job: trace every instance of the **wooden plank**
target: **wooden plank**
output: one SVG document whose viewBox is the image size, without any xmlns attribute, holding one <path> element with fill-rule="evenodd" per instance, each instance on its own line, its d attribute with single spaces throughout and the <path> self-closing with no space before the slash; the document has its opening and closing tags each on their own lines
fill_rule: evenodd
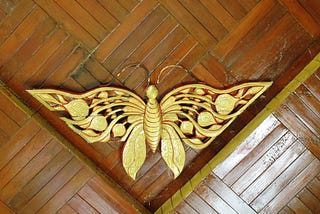
<svg viewBox="0 0 320 214">
<path fill-rule="evenodd" d="M 18 131 L 20 127 L 19 125 L 6 114 L 1 109 L 0 111 L 0 120 L 3 124 L 0 128 L 1 132 L 8 136 L 10 136 L 14 135 L 14 133 Z"/>
<path fill-rule="evenodd" d="M 305 105 L 305 107 L 311 108 L 310 109 L 319 119 L 320 117 L 320 100 L 316 99 L 315 95 L 314 97 L 311 91 L 307 89 L 304 85 L 300 85 L 294 92 Z"/>
<path fill-rule="evenodd" d="M 56 26 L 56 25 L 52 19 L 48 18 L 47 18 L 39 24 L 32 33 L 32 35 L 26 39 L 26 40 L 23 44 L 12 56 L 3 66 L 1 69 L 1 74 L 0 74 L 2 81 L 6 82 L 7 81 L 12 78 L 13 75 L 23 67 L 23 66 L 30 58 L 40 47 L 47 38 L 49 34 L 53 32 Z"/>
<path fill-rule="evenodd" d="M 219 213 L 228 213 L 233 214 L 238 213 L 221 198 L 213 191 L 210 188 L 203 184 L 201 184 L 197 186 L 194 191 L 202 198 L 215 210 Z"/>
<path fill-rule="evenodd" d="M 197 214 L 198 212 L 194 209 L 187 203 L 184 201 L 183 201 L 176 207 L 175 211 L 176 209 L 177 213 L 184 213 L 193 214 Z"/>
<path fill-rule="evenodd" d="M 233 84 L 235 79 L 233 77 L 229 76 L 229 72 L 227 70 L 224 66 L 224 65 L 219 62 L 218 61 L 211 53 L 209 53 L 201 60 L 201 64 L 220 82 L 223 87 L 231 86 L 232 82 Z"/>
<path fill-rule="evenodd" d="M 138 180 L 130 189 L 130 190 L 132 193 L 132 195 L 138 196 L 143 193 L 144 190 L 149 186 L 166 170 L 167 170 L 167 166 L 163 160 L 162 159 L 158 159 L 160 160 L 155 164 L 153 165 L 151 169 Z"/>
<path fill-rule="evenodd" d="M 36 154 L 42 150 L 42 149 L 52 138 L 50 134 L 46 131 L 42 130 L 36 134 L 13 158 L 0 170 L 0 187 L 1 189 L 25 166 Z"/>
<path fill-rule="evenodd" d="M 289 83 L 291 79 L 295 78 L 299 73 L 299 72 L 303 70 L 306 65 L 314 58 L 319 51 L 320 50 L 320 46 L 315 43 L 313 43 L 298 57 L 297 58 L 294 63 L 288 67 L 286 71 L 283 71 L 281 75 L 277 77 L 277 79 L 273 81 L 273 86 L 268 89 L 268 91 L 270 95 L 279 93 L 281 89 L 282 88 Z"/>
<path fill-rule="evenodd" d="M 318 147 L 318 146 L 315 142 L 317 141 L 318 137 L 298 118 L 295 115 L 287 106 L 283 105 L 282 104 L 275 112 L 276 117 L 296 136 L 297 136 L 300 141 L 317 157 L 320 157 L 320 153 Z"/>
<path fill-rule="evenodd" d="M 270 65 L 276 62 L 281 56 L 280 52 L 286 50 L 296 41 L 301 37 L 304 33 L 303 29 L 295 23 L 295 21 L 289 14 L 285 14 L 279 21 L 276 25 L 261 38 L 257 44 L 239 59 L 232 65 L 230 73 L 238 79 L 238 80 L 251 78 L 256 79 L 260 76 L 265 72 L 266 72 Z M 247 67 L 254 68 L 248 70 Z"/>
<path fill-rule="evenodd" d="M 310 192 L 312 192 L 312 194 L 314 194 L 319 200 L 320 196 L 320 181 L 316 176 L 311 182 L 307 184 L 307 187 Z"/>
<path fill-rule="evenodd" d="M 306 11 L 304 9 L 301 5 L 297 0 L 282 0 L 280 1 L 298 21 L 310 35 L 311 36 L 314 38 L 320 36 L 320 24 L 316 22 L 310 14 Z"/>
<path fill-rule="evenodd" d="M 67 204 L 61 208 L 57 213 L 60 214 L 67 214 L 65 213 L 71 214 L 75 214 L 79 213 L 77 212 L 71 207 Z"/>
<path fill-rule="evenodd" d="M 291 94 L 286 100 L 286 104 L 305 125 L 320 139 L 320 126 L 319 122 L 320 118 L 306 106 L 306 104 L 301 101 L 295 94 Z"/>
<path fill-rule="evenodd" d="M 309 150 L 305 150 L 303 154 L 302 154 L 286 169 L 263 191 L 254 201 L 250 203 L 250 204 L 254 210 L 255 209 L 258 213 L 259 212 L 284 188 L 305 168 L 309 165 L 314 158 L 314 157 L 310 152 Z"/>
<path fill-rule="evenodd" d="M 219 82 L 214 75 L 201 64 L 198 64 L 192 71 L 193 74 L 200 80 L 210 85 L 210 86 L 218 88 L 222 88 L 224 86 Z"/>
<path fill-rule="evenodd" d="M 281 210 L 278 214 L 295 214 L 295 212 L 291 210 L 288 206 L 286 206 L 282 209 Z"/>
<path fill-rule="evenodd" d="M 220 58 L 218 59 L 223 59 L 246 34 L 264 17 L 275 4 L 275 0 L 262 0 L 242 21 L 240 25 L 239 25 L 232 31 L 220 42 L 215 46 L 213 50 L 215 54 Z"/>
<path fill-rule="evenodd" d="M 7 184 L 1 191 L 1 199 L 6 202 L 8 202 L 12 200 L 18 192 L 22 190 L 23 187 L 37 175 L 48 163 L 62 148 L 61 147 L 56 141 L 52 140 L 38 153 L 38 154 L 33 157 L 31 161 L 26 164 L 23 169 L 16 174 Z"/>
<path fill-rule="evenodd" d="M 7 214 L 14 214 L 15 212 L 11 209 L 4 203 L 1 201 L 0 202 L 0 213 Z"/>
<path fill-rule="evenodd" d="M 152 62 L 157 67 L 152 71 L 152 76 L 151 81 L 156 82 L 159 77 L 160 83 L 158 87 L 159 93 L 159 97 L 162 97 L 164 94 L 164 92 L 167 92 L 178 85 L 184 82 L 183 78 L 187 75 L 192 74 L 180 68 L 175 68 L 167 69 L 162 73 L 160 77 L 159 76 L 160 72 L 164 67 L 169 65 L 176 64 L 183 66 L 185 66 L 184 64 L 185 59 L 190 53 L 197 45 L 197 42 L 190 36 L 185 37 L 187 38 L 182 38 L 183 34 L 179 33 L 182 35 L 171 35 L 172 37 L 181 38 L 181 43 L 176 43 L 180 40 L 175 40 L 173 44 L 177 45 L 171 51 L 164 47 L 157 48 L 157 50 L 161 51 L 164 49 L 166 50 L 162 53 L 167 53 L 167 56 L 163 56 L 164 59 L 159 58 L 157 59 L 156 56 L 152 59 L 148 59 L 146 60 L 159 60 L 157 66 L 155 63 L 158 61 Z M 169 41 L 165 41 L 170 43 L 172 41 L 171 38 Z M 186 66 L 185 69 L 189 69 Z M 167 44 L 162 44 L 165 45 Z M 189 65 L 192 66 L 194 65 Z"/>
<path fill-rule="evenodd" d="M 172 172 L 167 172 L 170 170 L 166 170 L 150 185 L 146 188 L 144 190 L 138 197 L 137 199 L 150 209 L 149 206 L 150 208 L 149 202 L 155 200 L 157 200 L 157 196 L 172 182 L 172 177 L 167 175 Z M 156 210 L 151 210 L 154 211 Z"/>
<path fill-rule="evenodd" d="M 130 34 L 128 36 L 103 62 L 103 63 L 108 70 L 113 71 L 117 66 L 122 61 L 127 58 L 128 55 L 138 47 L 136 46 L 140 46 L 145 39 L 161 24 L 167 15 L 167 13 L 160 7 L 158 7 L 150 13 L 145 19 L 144 21 L 140 23 L 134 31 Z"/>
<path fill-rule="evenodd" d="M 296 198 L 294 198 L 289 202 L 287 206 L 294 212 L 296 213 L 300 213 L 311 214 L 314 213 L 304 205 L 299 199 L 295 197 Z"/>
<path fill-rule="evenodd" d="M 93 207 L 100 213 L 119 213 L 118 211 L 114 209 L 111 205 L 100 196 L 99 196 L 97 192 L 95 192 L 92 188 L 87 185 L 85 185 L 78 193 L 81 197 L 83 199 L 89 204 Z"/>
<path fill-rule="evenodd" d="M 46 14 L 45 13 L 41 8 L 37 7 L 36 8 L 31 11 L 31 12 L 14 31 L 7 40 L 6 40 L 1 44 L 0 48 L 1 56 L 0 60 L 0 64 L 3 64 L 13 55 L 32 33 L 39 24 L 46 18 Z"/>
<path fill-rule="evenodd" d="M 71 76 L 67 77 L 67 79 L 65 79 L 63 83 L 60 87 L 65 89 L 66 90 L 79 93 L 81 92 L 85 92 L 86 91 L 84 87 L 74 79 L 72 78 L 74 77 Z"/>
<path fill-rule="evenodd" d="M 97 177 L 93 177 L 88 183 L 89 186 L 102 198 L 106 201 L 113 205 L 114 209 L 115 209 L 121 213 L 125 213 L 127 212 L 132 213 L 136 213 L 137 211 L 129 202 L 120 197 L 113 194 L 112 195 L 112 191 L 110 191 L 110 187 L 102 180 Z"/>
<path fill-rule="evenodd" d="M 13 12 L 12 12 L 3 20 L 1 20 L 0 27 L 0 46 L 8 37 L 29 14 L 34 7 L 35 5 L 33 1 L 29 0 L 24 0 L 26 1 L 21 1 L 15 8 Z"/>
<path fill-rule="evenodd" d="M 165 63 L 168 58 L 176 56 L 177 57 L 177 61 L 188 52 L 193 45 L 194 45 L 195 41 L 192 37 L 188 36 L 184 29 L 181 26 L 177 25 L 161 42 L 157 44 L 149 54 L 144 58 L 142 62 L 146 65 L 152 77 L 150 82 L 156 82 L 157 75 L 164 66 L 169 64 L 169 62 Z M 171 60 L 171 64 L 175 64 Z M 163 79 L 161 77 L 160 81 Z"/>
<path fill-rule="evenodd" d="M 239 1 L 227 0 L 219 0 L 220 4 L 237 20 L 239 21 L 246 15 L 246 11 L 244 7 L 243 8 Z"/>
<path fill-rule="evenodd" d="M 320 212 L 320 208 L 319 203 L 320 205 L 320 199 L 318 198 L 311 192 L 306 188 L 304 188 L 297 196 L 298 199 L 313 213 L 318 213 Z"/>
<path fill-rule="evenodd" d="M 99 81 L 93 77 L 92 74 L 83 67 L 79 67 L 79 68 L 71 73 L 71 77 L 85 89 L 86 91 L 97 87 L 102 84 Z"/>
<path fill-rule="evenodd" d="M 93 175 L 91 171 L 90 171 L 85 167 L 84 167 L 76 173 L 72 179 L 70 179 L 53 197 L 36 213 L 41 213 L 45 214 L 49 212 L 50 213 L 55 213 L 71 199 L 86 183 Z"/>
<path fill-rule="evenodd" d="M 63 150 L 59 152 L 56 156 L 51 159 L 45 167 L 26 184 L 20 192 L 18 192 L 10 202 L 10 205 L 16 210 L 21 210 L 33 196 L 35 196 L 55 175 L 70 161 L 72 157 L 71 154 L 67 151 L 63 149 Z"/>
<path fill-rule="evenodd" d="M 241 196 L 247 203 L 251 203 L 264 189 L 268 187 L 268 185 L 282 173 L 284 169 L 285 169 L 302 153 L 305 149 L 305 148 L 301 142 L 297 141 L 289 148 L 265 171 L 241 194 Z"/>
<path fill-rule="evenodd" d="M 312 75 L 311 77 L 306 80 L 303 84 L 311 91 L 312 95 L 316 97 L 318 101 L 319 100 L 320 102 L 320 88 L 318 87 L 319 85 L 319 80 L 316 75 Z"/>
<path fill-rule="evenodd" d="M 223 180 L 226 184 L 231 186 L 233 184 L 247 171 L 254 165 L 263 154 L 267 152 L 273 146 L 274 142 L 277 142 L 287 131 L 284 126 L 280 124 L 280 125 L 275 128 L 270 134 L 263 139 L 261 143 L 250 152 L 242 161 L 225 176 Z"/>
<path fill-rule="evenodd" d="M 119 3 L 119 2 L 112 0 L 98 0 L 101 5 L 105 8 L 120 22 L 122 22 L 124 20 L 128 13 L 127 9 L 120 4 Z"/>
<path fill-rule="evenodd" d="M 83 66 L 100 82 L 104 84 L 108 84 L 115 80 L 113 79 L 115 78 L 111 73 L 111 72 L 104 67 L 95 57 L 90 57 Z M 115 83 L 116 82 L 112 83 L 115 84 Z"/>
<path fill-rule="evenodd" d="M 70 15 L 73 19 L 77 21 L 81 26 L 85 30 L 93 37 L 98 41 L 102 41 L 108 33 L 108 31 L 98 22 L 92 17 L 90 13 L 89 13 L 75 1 L 55 1 L 58 5 Z M 95 11 L 96 13 L 99 11 Z"/>
<path fill-rule="evenodd" d="M 50 88 L 57 87 L 61 85 L 64 81 L 86 58 L 88 54 L 84 49 L 80 47 L 76 47 L 73 51 L 65 60 L 55 71 L 55 72 L 50 75 L 43 83 L 43 86 Z"/>
<path fill-rule="evenodd" d="M 65 32 L 61 30 L 57 30 L 50 36 L 41 47 L 21 68 L 7 83 L 7 85 L 19 92 L 25 90 L 24 86 L 22 83 L 31 77 L 46 61 L 54 52 L 59 47 L 61 43 L 66 37 L 67 36 Z"/>
<path fill-rule="evenodd" d="M 226 54 L 225 55 L 223 59 L 223 64 L 224 64 L 226 68 L 230 69 L 231 66 L 243 55 L 255 46 L 255 45 L 261 38 L 265 34 L 272 29 L 273 26 L 283 17 L 286 12 L 285 8 L 281 6 L 281 5 L 277 3 L 271 8 L 259 22 L 252 26 L 252 28 L 248 31 L 246 35 L 245 35 L 235 43 L 232 49 Z"/>
<path fill-rule="evenodd" d="M 250 213 L 255 214 L 255 211 L 242 200 L 236 193 L 231 190 L 232 189 L 225 184 L 224 184 L 222 180 L 221 180 L 213 174 L 209 174 L 207 177 L 204 181 L 205 185 L 206 185 L 212 190 L 231 207 L 238 213 Z"/>
<path fill-rule="evenodd" d="M 35 135 L 39 132 L 40 128 L 38 124 L 31 120 L 27 121 L 24 126 L 10 138 L 10 140 L 5 143 L 1 148 L 0 153 L 0 169 L 1 169 L 19 152 Z"/>
<path fill-rule="evenodd" d="M 130 69 L 126 69 L 128 70 L 122 72 L 123 66 L 136 63 L 139 62 L 139 63 L 143 63 L 144 59 L 151 53 L 153 49 L 157 47 L 158 44 L 162 42 L 171 31 L 177 26 L 177 22 L 171 16 L 167 16 L 160 24 L 149 36 L 149 37 L 144 40 L 142 44 L 138 47 L 131 53 L 130 53 L 129 57 L 121 62 L 121 66 L 118 66 L 118 70 L 117 68 L 113 73 L 116 74 L 121 73 L 119 78 L 121 79 L 121 77 L 126 76 L 130 71 L 131 73 Z"/>
<path fill-rule="evenodd" d="M 212 207 L 207 204 L 207 202 L 200 197 L 195 192 L 191 192 L 189 196 L 185 199 L 186 204 L 187 203 L 195 210 L 199 213 L 210 213 L 214 214 L 217 213 Z"/>
<path fill-rule="evenodd" d="M 132 13 L 125 18 L 121 24 L 121 28 L 118 28 L 111 33 L 99 46 L 95 53 L 95 55 L 99 61 L 104 61 L 104 59 L 108 57 L 113 51 L 114 49 L 118 47 L 118 46 L 136 27 L 150 12 L 157 4 L 157 2 L 153 0 L 149 0 L 151 1 L 144 1 L 137 7 L 135 9 Z"/>
<path fill-rule="evenodd" d="M 11 12 L 11 10 L 13 10 L 15 6 L 15 2 L 11 0 L 7 0 L 4 2 L 0 2 L 0 9 L 6 13 L 7 13 L 7 14 Z"/>
<path fill-rule="evenodd" d="M 25 85 L 29 88 L 39 88 L 39 86 L 43 85 L 43 83 L 52 73 L 56 72 L 57 69 L 64 61 L 73 51 L 76 46 L 76 42 L 72 39 L 69 36 L 69 38 L 63 41 L 58 49 L 46 60 L 36 72 L 34 72 L 32 76 L 28 78 L 25 82 Z"/>
<path fill-rule="evenodd" d="M 258 2 L 259 4 L 259 0 L 258 1 L 254 0 L 238 0 L 242 6 L 247 10 L 245 11 L 249 11 L 255 7 Z"/>
<path fill-rule="evenodd" d="M 119 23 L 113 16 L 111 13 L 104 8 L 103 7 L 97 0 L 91 1 L 93 0 L 78 0 L 77 2 L 95 19 L 96 19 L 98 23 L 102 25 L 106 30 L 107 33 L 111 32 Z"/>
<path fill-rule="evenodd" d="M 78 160 L 77 160 L 73 158 L 62 170 L 58 172 L 58 174 L 43 187 L 23 208 L 18 210 L 19 213 L 34 213 L 38 211 L 43 206 L 73 177 L 80 169 L 81 165 Z"/>
<path fill-rule="evenodd" d="M 280 76 L 285 75 L 285 74 L 291 72 L 288 70 L 292 69 L 293 65 L 298 61 L 296 59 L 302 56 L 303 53 L 307 50 L 306 47 L 310 46 L 311 43 L 312 45 L 312 38 L 305 31 L 302 35 L 298 35 L 298 38 L 294 38 L 294 40 L 292 43 L 288 44 L 288 47 L 281 50 L 280 55 L 276 62 L 271 63 L 264 68 L 264 72 L 260 77 L 256 74 L 252 74 L 250 78 L 255 79 L 260 79 L 277 80 Z M 292 77 L 295 74 L 291 73 Z M 287 77 L 285 78 L 290 79 L 288 75 Z M 275 72 L 270 72 L 271 70 Z M 270 62 L 272 61 L 271 59 Z"/>
<path fill-rule="evenodd" d="M 121 6 L 122 5 L 127 11 L 131 12 L 130 11 L 136 7 L 139 2 L 138 0 L 117 0 Z"/>
<path fill-rule="evenodd" d="M 183 56 L 179 62 L 179 64 L 185 68 L 190 72 L 192 73 L 193 68 L 198 64 L 199 64 L 201 60 L 205 55 L 207 53 L 207 49 L 198 42 L 194 45 L 193 45 L 191 49 Z"/>
<path fill-rule="evenodd" d="M 213 16 L 219 20 L 219 21 L 229 32 L 233 30 L 236 26 L 238 24 L 234 17 L 220 4 L 218 0 L 200 0 L 202 4 L 206 7 Z"/>
<path fill-rule="evenodd" d="M 228 32 L 220 22 L 210 13 L 206 7 L 201 4 L 201 3 L 190 0 L 181 0 L 180 3 L 205 27 L 208 32 L 215 37 L 217 41 L 221 41 Z"/>
<path fill-rule="evenodd" d="M 226 159 L 214 169 L 214 173 L 220 178 L 223 179 L 227 174 L 230 171 L 250 152 L 256 147 L 258 143 L 270 133 L 274 128 L 280 124 L 280 122 L 272 115 L 267 118 L 257 127 L 253 133 L 249 135 L 237 149 Z"/>
<path fill-rule="evenodd" d="M 314 159 L 308 167 L 306 168 L 296 177 L 269 203 L 264 208 L 260 213 L 264 214 L 265 213 L 274 213 L 280 211 L 282 207 L 292 199 L 294 195 L 296 195 L 304 186 L 307 183 L 315 176 L 319 173 L 320 169 L 320 162 L 318 159 Z M 281 203 L 278 202 L 281 201 Z"/>
<path fill-rule="evenodd" d="M 81 41 L 84 46 L 90 50 L 92 50 L 96 47 L 98 43 L 96 39 L 93 37 L 85 30 L 68 14 L 63 10 L 61 10 L 61 7 L 53 0 L 35 0 L 36 3 L 48 13 L 48 15 L 52 17 L 55 21 L 59 23 L 67 30 L 77 39 Z"/>
<path fill-rule="evenodd" d="M 217 42 L 215 38 L 197 21 L 189 11 L 188 11 L 177 1 L 175 1 L 161 0 L 160 3 L 165 6 L 165 7 L 179 22 L 183 26 L 188 30 L 188 32 L 204 46 L 208 48 L 213 47 Z"/>
<path fill-rule="evenodd" d="M 316 21 L 319 23 L 320 23 L 320 11 L 319 2 L 315 0 L 299 0 L 299 2 L 304 8 L 315 20 Z"/>
<path fill-rule="evenodd" d="M 288 151 L 287 149 L 292 146 L 291 145 L 296 139 L 294 135 L 292 133 L 288 132 L 276 142 L 274 142 L 273 146 L 264 154 L 260 157 L 258 161 L 246 171 L 244 173 L 232 186 L 232 188 L 236 193 L 240 194 L 249 187 L 250 189 L 250 186 L 260 175 L 265 173 L 265 170 L 269 170 L 267 169 L 272 166 L 282 154 Z"/>
<path fill-rule="evenodd" d="M 68 202 L 68 204 L 76 213 L 83 214 L 91 213 L 94 214 L 98 214 L 98 211 L 96 210 L 77 194 Z"/>
</svg>

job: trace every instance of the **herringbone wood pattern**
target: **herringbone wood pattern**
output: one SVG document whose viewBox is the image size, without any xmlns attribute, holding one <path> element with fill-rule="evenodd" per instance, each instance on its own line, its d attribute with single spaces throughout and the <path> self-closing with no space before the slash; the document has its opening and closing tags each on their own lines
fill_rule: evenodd
<svg viewBox="0 0 320 214">
<path fill-rule="evenodd" d="M 70 141 L 133 196 L 151 210 L 155 210 L 202 167 L 210 159 L 274 96 L 307 64 L 320 49 L 319 43 L 320 27 L 319 2 L 315 0 L 306 1 L 288 0 L 211 0 L 158 0 L 75 0 L 69 1 L 47 0 L 3 0 L 0 5 L 0 78 L 33 108 L 37 110 Z M 163 74 L 159 85 L 160 97 L 179 84 L 202 81 L 217 88 L 227 87 L 237 83 L 254 80 L 263 81 L 275 81 L 270 90 L 242 115 L 208 148 L 202 151 L 197 151 L 187 148 L 187 163 L 181 176 L 175 180 L 158 153 L 154 155 L 149 154 L 145 164 L 138 174 L 136 181 L 131 180 L 125 173 L 121 164 L 121 143 L 89 145 L 67 128 L 65 124 L 59 120 L 57 114 L 49 112 L 28 95 L 25 90 L 33 88 L 57 88 L 79 92 L 105 84 L 117 85 L 129 88 L 143 97 L 149 76 L 154 81 L 162 68 L 171 64 L 179 64 L 188 69 L 190 74 L 175 68 Z M 138 63 L 144 65 L 149 71 L 148 75 L 139 70 L 120 71 L 128 65 Z M 0 138 L 5 136 L 5 132 L 0 134 Z"/>
</svg>

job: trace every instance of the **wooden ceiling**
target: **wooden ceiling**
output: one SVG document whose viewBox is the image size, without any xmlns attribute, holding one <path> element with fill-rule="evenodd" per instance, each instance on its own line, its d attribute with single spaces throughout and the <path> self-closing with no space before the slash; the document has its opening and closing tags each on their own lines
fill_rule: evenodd
<svg viewBox="0 0 320 214">
<path fill-rule="evenodd" d="M 46 0 L 2 0 L 0 6 L 0 79 L 35 111 L 40 113 L 52 126 L 87 157 L 109 177 L 120 186 L 123 192 L 128 192 L 128 198 L 132 198 L 152 212 L 156 210 L 190 179 L 218 152 L 282 89 L 307 65 L 320 50 L 320 4 L 318 0 L 196 0 L 74 0 L 70 1 Z M 159 85 L 160 97 L 177 85 L 185 83 L 201 81 L 218 88 L 228 87 L 238 83 L 250 81 L 273 81 L 273 86 L 246 111 L 219 137 L 207 148 L 201 151 L 186 148 L 187 161 L 183 173 L 175 180 L 158 153 L 154 154 L 148 152 L 146 162 L 139 172 L 135 181 L 125 174 L 121 161 L 122 143 L 102 143 L 88 144 L 73 132 L 59 119 L 59 115 L 48 111 L 27 93 L 25 89 L 44 88 L 54 88 L 78 92 L 82 92 L 103 85 L 118 85 L 129 89 L 144 97 L 148 77 L 155 81 L 161 69 L 171 64 L 180 64 L 191 72 L 174 69 L 168 70 L 162 77 Z M 1 127 L 0 138 L 2 142 L 6 142 L 28 123 L 28 119 L 14 121 L 12 126 Z M 139 69 L 122 69 L 131 64 L 140 64 L 147 68 L 148 74 Z M 93 174 L 83 179 L 83 185 L 95 178 Z M 42 146 L 50 147 L 52 141 L 49 136 L 47 140 Z M 56 158 L 62 148 L 52 145 L 57 151 L 52 156 Z M 90 191 L 94 192 L 93 184 L 88 184 Z M 79 192 L 75 195 L 84 199 L 83 193 Z M 16 115 L 14 111 L 2 115 Z M 3 201 L 10 204 L 12 198 Z M 10 111 L 9 107 L 2 112 Z M 16 156 L 13 152 L 11 158 Z"/>
</svg>

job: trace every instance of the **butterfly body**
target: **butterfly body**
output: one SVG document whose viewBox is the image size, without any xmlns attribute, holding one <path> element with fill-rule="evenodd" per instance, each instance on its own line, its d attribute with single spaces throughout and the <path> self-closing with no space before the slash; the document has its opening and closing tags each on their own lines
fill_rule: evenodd
<svg viewBox="0 0 320 214">
<path fill-rule="evenodd" d="M 145 107 L 145 111 L 143 123 L 143 128 L 145 133 L 146 139 L 146 141 L 150 147 L 151 151 L 155 153 L 160 141 L 162 123 L 161 110 L 160 106 L 156 98 L 158 94 L 158 92 L 155 86 L 151 85 L 147 90 L 147 93 L 148 101 Z"/>
</svg>

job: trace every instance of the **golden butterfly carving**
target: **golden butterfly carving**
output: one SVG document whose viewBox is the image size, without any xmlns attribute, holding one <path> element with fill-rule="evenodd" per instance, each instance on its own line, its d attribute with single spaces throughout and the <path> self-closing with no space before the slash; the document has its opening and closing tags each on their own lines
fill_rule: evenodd
<svg viewBox="0 0 320 214">
<path fill-rule="evenodd" d="M 248 82 L 224 90 L 216 89 L 204 84 L 187 84 L 174 89 L 167 94 L 158 102 L 158 91 L 155 85 L 150 85 L 146 90 L 147 102 L 129 90 L 115 87 L 100 87 L 81 94 L 77 94 L 51 89 L 42 89 L 28 90 L 34 97 L 51 111 L 62 111 L 69 114 L 60 118 L 73 130 L 89 143 L 119 140 L 125 143 L 123 149 L 122 160 L 123 166 L 128 175 L 135 179 L 137 173 L 145 161 L 147 151 L 146 144 L 150 147 L 151 151 L 155 153 L 160 144 L 161 156 L 173 173 L 175 178 L 182 172 L 185 162 L 185 152 L 183 143 L 195 149 L 201 149 L 207 146 L 232 123 L 235 118 L 240 114 L 271 85 L 271 82 Z"/>
</svg>

